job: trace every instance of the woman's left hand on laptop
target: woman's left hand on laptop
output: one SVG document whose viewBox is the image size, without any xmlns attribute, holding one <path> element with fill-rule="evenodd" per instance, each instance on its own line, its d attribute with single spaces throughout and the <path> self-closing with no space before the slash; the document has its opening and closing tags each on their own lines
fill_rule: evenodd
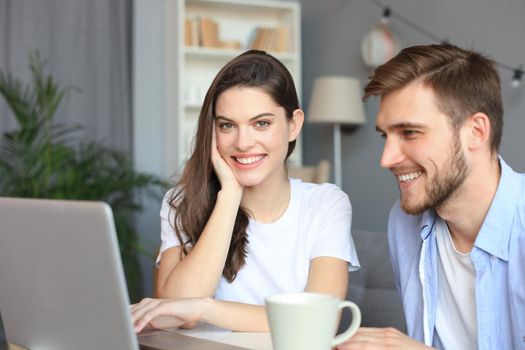
<svg viewBox="0 0 525 350">
<path fill-rule="evenodd" d="M 205 298 L 193 298 L 176 300 L 168 299 L 158 299 L 146 298 L 136 304 L 132 304 L 130 309 L 132 316 L 134 327 L 136 334 L 145 328 L 171 328 L 185 326 L 196 323 L 203 313 L 205 305 Z"/>
</svg>

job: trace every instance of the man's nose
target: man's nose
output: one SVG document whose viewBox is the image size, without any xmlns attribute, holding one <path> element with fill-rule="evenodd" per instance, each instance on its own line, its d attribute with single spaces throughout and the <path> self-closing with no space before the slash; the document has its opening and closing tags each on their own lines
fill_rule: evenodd
<svg viewBox="0 0 525 350">
<path fill-rule="evenodd" d="M 403 152 L 399 144 L 400 143 L 393 139 L 386 139 L 382 155 L 380 160 L 380 164 L 383 168 L 387 168 L 387 169 L 399 164 L 403 161 L 405 157 Z"/>
</svg>

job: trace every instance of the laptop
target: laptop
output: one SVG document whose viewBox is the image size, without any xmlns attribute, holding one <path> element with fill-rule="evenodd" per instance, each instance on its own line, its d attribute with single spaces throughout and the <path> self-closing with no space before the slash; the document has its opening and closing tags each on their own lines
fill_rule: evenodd
<svg viewBox="0 0 525 350">
<path fill-rule="evenodd" d="M 204 349 L 217 350 L 228 350 L 243 349 L 235 346 L 187 336 L 174 332 L 156 330 L 147 332 L 137 338 L 133 330 L 128 297 L 111 208 L 103 202 L 8 198 L 0 198 L 0 308 L 7 340 L 28 349 L 82 350 L 103 349 L 121 350 L 140 349 L 163 350 L 173 349 L 182 350 Z"/>
</svg>

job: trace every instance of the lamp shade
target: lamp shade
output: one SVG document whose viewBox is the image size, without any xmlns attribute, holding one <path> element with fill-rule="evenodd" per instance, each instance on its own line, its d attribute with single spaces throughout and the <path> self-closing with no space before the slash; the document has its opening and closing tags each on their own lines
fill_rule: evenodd
<svg viewBox="0 0 525 350">
<path fill-rule="evenodd" d="M 341 76 L 326 76 L 315 79 L 308 112 L 307 120 L 313 123 L 354 124 L 364 124 L 366 120 L 364 108 L 361 98 L 361 89 L 359 80 L 353 77 Z"/>
</svg>

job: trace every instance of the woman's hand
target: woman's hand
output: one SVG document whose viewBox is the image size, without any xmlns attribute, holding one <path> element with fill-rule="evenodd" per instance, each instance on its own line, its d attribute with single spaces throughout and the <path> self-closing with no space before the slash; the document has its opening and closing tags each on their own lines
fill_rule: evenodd
<svg viewBox="0 0 525 350">
<path fill-rule="evenodd" d="M 240 190 L 242 195 L 243 187 L 239 183 L 233 171 L 230 166 L 223 158 L 219 152 L 217 147 L 216 134 L 215 126 L 213 129 L 212 142 L 211 157 L 214 169 L 221 184 L 221 189 L 232 189 L 238 191 Z"/>
<path fill-rule="evenodd" d="M 136 334 L 146 327 L 157 328 L 168 328 L 179 327 L 191 324 L 195 324 L 200 318 L 204 312 L 207 298 L 195 298 L 175 300 L 165 299 L 157 299 L 145 298 L 140 303 L 131 305 L 131 310 L 134 327 Z"/>
</svg>

